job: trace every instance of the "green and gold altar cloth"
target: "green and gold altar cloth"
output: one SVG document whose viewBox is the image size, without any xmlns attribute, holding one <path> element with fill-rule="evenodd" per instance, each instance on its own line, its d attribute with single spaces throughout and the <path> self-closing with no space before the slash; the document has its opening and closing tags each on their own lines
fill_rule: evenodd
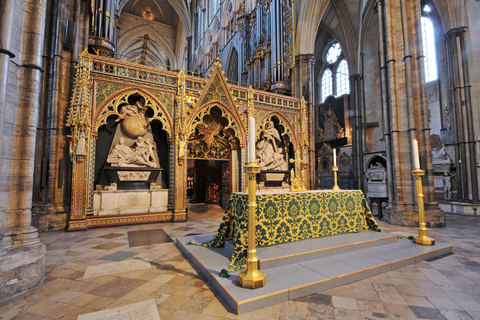
<svg viewBox="0 0 480 320">
<path fill-rule="evenodd" d="M 357 232 L 367 230 L 381 231 L 373 217 L 364 195 L 359 189 L 351 191 L 313 191 L 267 194 L 257 193 L 256 198 L 257 205 L 256 212 L 257 221 L 255 234 L 257 246 L 265 246 L 345 233 Z M 236 271 L 245 268 L 247 255 L 248 242 L 248 193 L 232 193 L 225 214 L 216 234 L 212 240 L 198 245 L 208 247 L 220 247 L 224 245 L 225 241 L 233 239 L 235 246 L 227 272 Z"/>
</svg>

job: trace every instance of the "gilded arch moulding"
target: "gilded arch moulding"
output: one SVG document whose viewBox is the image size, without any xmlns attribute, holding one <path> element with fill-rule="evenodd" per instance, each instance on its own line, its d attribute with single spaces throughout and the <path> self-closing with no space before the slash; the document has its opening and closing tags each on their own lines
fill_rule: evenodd
<svg viewBox="0 0 480 320">
<path fill-rule="evenodd" d="M 112 115 L 120 116 L 118 109 L 121 104 L 128 104 L 128 97 L 135 94 L 142 96 L 145 100 L 145 106 L 152 109 L 154 112 L 153 116 L 147 119 L 149 123 L 155 120 L 159 120 L 162 124 L 169 137 L 173 137 L 173 123 L 171 115 L 168 113 L 167 109 L 157 98 L 147 91 L 139 88 L 126 88 L 115 93 L 106 99 L 105 100 L 94 113 L 92 121 L 92 131 L 97 134 L 99 128 L 107 123 L 107 118 Z"/>
<path fill-rule="evenodd" d="M 212 108 L 217 107 L 221 112 L 220 118 L 227 118 L 228 124 L 223 128 L 224 130 L 231 129 L 235 132 L 235 135 L 240 139 L 240 144 L 245 143 L 245 134 L 241 128 L 241 124 L 240 119 L 236 119 L 234 114 L 224 106 L 215 102 L 213 102 L 208 105 L 203 107 L 197 114 L 190 118 L 190 120 L 187 124 L 188 131 L 186 132 L 188 137 L 195 133 L 195 130 L 198 125 L 203 124 L 203 120 L 205 116 L 210 115 Z"/>
<path fill-rule="evenodd" d="M 220 59 L 217 58 L 211 73 L 208 75 L 209 79 L 205 85 L 199 95 L 198 103 L 194 107 L 189 114 L 183 132 L 187 132 L 187 138 L 194 131 L 197 124 L 201 123 L 204 116 L 210 113 L 211 109 L 216 106 L 221 110 L 222 114 L 229 122 L 225 129 L 232 128 L 240 141 L 241 146 L 242 145 L 246 144 L 246 131 L 247 129 L 244 117 L 240 112 L 236 98 L 232 96 L 231 88 L 227 83 L 224 73 L 221 69 Z"/>
</svg>

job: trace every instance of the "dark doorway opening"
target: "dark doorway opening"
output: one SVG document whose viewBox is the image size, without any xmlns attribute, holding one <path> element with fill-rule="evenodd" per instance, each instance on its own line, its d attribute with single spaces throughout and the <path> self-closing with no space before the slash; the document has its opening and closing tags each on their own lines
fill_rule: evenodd
<svg viewBox="0 0 480 320">
<path fill-rule="evenodd" d="M 227 188 L 230 186 L 224 186 L 225 182 L 222 178 L 222 166 L 229 161 L 227 160 L 215 160 L 193 159 L 188 159 L 187 168 L 187 198 L 193 203 L 205 203 L 220 204 L 220 196 L 223 188 Z"/>
</svg>

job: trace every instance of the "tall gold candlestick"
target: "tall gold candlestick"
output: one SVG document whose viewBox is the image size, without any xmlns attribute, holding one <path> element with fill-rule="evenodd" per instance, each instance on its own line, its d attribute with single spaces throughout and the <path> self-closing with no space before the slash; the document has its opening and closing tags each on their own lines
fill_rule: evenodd
<svg viewBox="0 0 480 320">
<path fill-rule="evenodd" d="M 414 238 L 414 243 L 423 245 L 430 246 L 435 244 L 435 239 L 428 237 L 428 230 L 426 226 L 425 220 L 424 199 L 422 179 L 421 177 L 425 174 L 425 171 L 418 168 L 411 171 L 416 180 L 417 198 L 419 214 L 419 236 Z"/>
<path fill-rule="evenodd" d="M 332 189 L 333 190 L 340 190 L 340 189 L 337 183 L 337 178 L 338 166 L 334 166 L 333 165 L 332 170 L 334 173 L 334 183 L 335 183 Z"/>
<path fill-rule="evenodd" d="M 265 284 L 265 275 L 262 271 L 258 270 L 258 259 L 256 255 L 255 237 L 256 215 L 256 174 L 260 172 L 260 167 L 253 162 L 251 162 L 245 166 L 248 179 L 248 209 L 249 213 L 248 220 L 248 245 L 246 269 L 238 275 L 238 283 L 244 288 L 254 289 L 263 287 Z"/>
</svg>

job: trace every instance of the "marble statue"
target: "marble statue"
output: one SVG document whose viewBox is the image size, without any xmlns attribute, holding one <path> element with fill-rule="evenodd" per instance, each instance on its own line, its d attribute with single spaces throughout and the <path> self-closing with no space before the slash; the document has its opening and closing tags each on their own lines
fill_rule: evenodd
<svg viewBox="0 0 480 320">
<path fill-rule="evenodd" d="M 381 170 L 381 169 L 385 170 L 385 168 L 380 162 L 376 162 L 376 163 L 370 165 L 369 169 L 377 170 Z"/>
<path fill-rule="evenodd" d="M 122 107 L 120 112 L 121 118 L 125 118 L 129 116 L 140 116 L 144 117 L 146 112 L 147 108 L 146 106 L 142 105 L 140 101 L 136 101 L 136 103 L 132 105 L 127 104 Z"/>
<path fill-rule="evenodd" d="M 186 158 L 186 143 L 183 133 L 181 136 L 180 134 L 178 145 L 178 156 L 179 160 L 185 160 Z"/>
<path fill-rule="evenodd" d="M 84 127 L 82 128 L 78 136 L 77 144 L 76 148 L 76 152 L 75 152 L 77 156 L 85 156 L 86 154 L 86 138 L 87 138 Z"/>
<path fill-rule="evenodd" d="M 448 160 L 449 156 L 446 152 L 445 147 L 440 148 L 442 149 L 433 148 L 432 151 L 432 159 L 435 160 Z"/>
<path fill-rule="evenodd" d="M 336 134 L 335 132 L 337 119 L 335 114 L 331 107 L 329 109 L 324 111 L 324 114 L 323 112 L 325 118 L 324 123 L 324 136 L 325 140 L 331 140 L 336 138 Z"/>
<path fill-rule="evenodd" d="M 262 164 L 264 165 L 260 167 L 266 171 L 279 171 L 279 170 L 283 171 L 287 171 L 288 169 L 288 165 L 284 158 L 283 149 L 279 148 L 277 152 L 276 152 L 266 161 L 269 161 Z"/>
<path fill-rule="evenodd" d="M 107 162 L 112 164 L 112 166 L 125 166 L 131 163 L 134 156 L 133 151 L 132 149 L 124 144 L 125 140 L 123 137 L 119 139 L 119 143 L 115 145 L 113 149 L 110 152 L 107 158 Z"/>
<path fill-rule="evenodd" d="M 448 173 L 450 172 L 445 172 L 444 175 L 443 179 L 444 187 L 444 199 L 448 200 L 451 199 L 452 195 L 451 189 L 452 185 L 451 178 L 452 180 L 452 174 Z"/>
<path fill-rule="evenodd" d="M 156 167 L 155 160 L 155 152 L 156 146 L 154 142 L 143 138 L 144 137 L 138 137 L 135 141 L 136 146 L 134 152 L 136 162 L 149 167 Z"/>
<path fill-rule="evenodd" d="M 281 141 L 279 132 L 275 127 L 273 121 L 270 120 L 266 123 L 265 128 L 261 133 L 261 137 L 260 141 L 256 145 L 256 161 L 260 166 L 261 170 L 266 171 L 273 171 L 288 170 L 288 165 L 285 160 L 285 156 L 283 152 L 283 149 L 278 147 L 277 141 Z"/>
<path fill-rule="evenodd" d="M 116 144 L 110 152 L 107 158 L 107 163 L 109 163 L 114 167 L 156 167 L 155 158 L 155 152 L 156 146 L 154 142 L 143 138 L 144 137 L 138 137 L 135 141 L 134 147 L 128 147 L 125 143 L 125 139 L 121 137 L 118 144 Z"/>
<path fill-rule="evenodd" d="M 343 138 L 345 137 L 345 128 L 342 127 L 338 121 L 338 119 L 333 109 L 330 106 L 329 109 L 323 111 L 324 119 L 323 124 L 323 128 L 318 127 L 317 132 L 317 139 L 320 141 L 326 141 Z"/>
</svg>

